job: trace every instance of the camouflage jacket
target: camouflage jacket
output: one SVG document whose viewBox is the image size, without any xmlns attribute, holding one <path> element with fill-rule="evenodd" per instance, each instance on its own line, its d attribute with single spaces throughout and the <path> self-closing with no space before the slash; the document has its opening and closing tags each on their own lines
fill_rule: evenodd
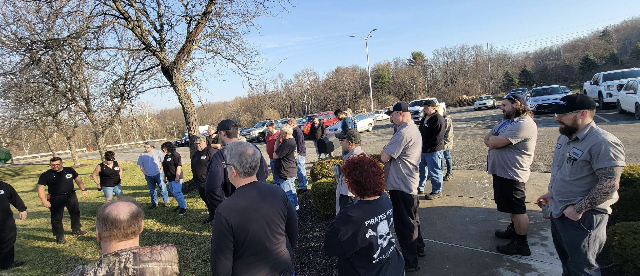
<svg viewBox="0 0 640 276">
<path fill-rule="evenodd" d="M 82 265 L 77 267 L 66 276 L 90 276 L 129 275 L 155 275 L 159 276 L 180 275 L 178 255 L 176 247 L 169 244 L 144 247 L 136 247 L 128 248 L 106 254 L 97 260 L 86 265 Z"/>
</svg>

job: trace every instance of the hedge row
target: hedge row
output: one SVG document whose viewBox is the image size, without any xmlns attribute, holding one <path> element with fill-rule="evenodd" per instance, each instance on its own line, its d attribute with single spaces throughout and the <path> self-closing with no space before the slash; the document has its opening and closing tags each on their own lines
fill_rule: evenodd
<svg viewBox="0 0 640 276">
<path fill-rule="evenodd" d="M 620 199 L 616 204 L 612 205 L 613 214 L 619 221 L 623 221 L 609 227 L 607 241 L 608 246 L 610 246 L 613 259 L 616 264 L 622 265 L 626 273 L 633 275 L 640 275 L 640 258 L 636 258 L 640 253 L 640 199 L 640 169 L 640 164 L 630 164 L 625 167 L 622 174 L 620 182 L 620 187 L 618 191 Z"/>
</svg>

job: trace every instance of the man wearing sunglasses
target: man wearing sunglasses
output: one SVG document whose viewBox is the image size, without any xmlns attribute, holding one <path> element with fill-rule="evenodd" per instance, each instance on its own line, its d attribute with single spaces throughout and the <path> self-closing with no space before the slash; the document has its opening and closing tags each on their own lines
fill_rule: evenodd
<svg viewBox="0 0 640 276">
<path fill-rule="evenodd" d="M 527 103 L 524 95 L 513 94 L 505 97 L 501 104 L 501 109 L 505 117 L 484 136 L 484 143 L 488 147 L 487 168 L 488 172 L 493 178 L 494 197 L 498 211 L 510 214 L 511 223 L 506 230 L 496 230 L 495 236 L 502 239 L 510 239 L 509 244 L 497 246 L 497 251 L 503 254 L 527 256 L 531 255 L 527 239 L 527 234 L 529 223 L 529 219 L 526 213 L 525 198 L 525 184 L 528 180 L 530 175 L 530 167 L 533 161 L 537 137 L 537 126 L 533 119 L 533 114 L 527 107 Z"/>
<path fill-rule="evenodd" d="M 555 148 L 548 192 L 537 199 L 537 204 L 548 204 L 551 212 L 551 231 L 555 247 L 562 264 L 563 275 L 601 275 L 596 259 L 606 241 L 606 228 L 609 216 L 612 212 L 610 206 L 618 200 L 619 181 L 625 164 L 624 146 L 619 139 L 596 125 L 593 119 L 596 111 L 596 103 L 586 94 L 571 94 L 560 99 L 564 104 L 558 106 L 553 110 L 556 114 L 555 119 L 558 123 L 560 135 Z"/>
</svg>

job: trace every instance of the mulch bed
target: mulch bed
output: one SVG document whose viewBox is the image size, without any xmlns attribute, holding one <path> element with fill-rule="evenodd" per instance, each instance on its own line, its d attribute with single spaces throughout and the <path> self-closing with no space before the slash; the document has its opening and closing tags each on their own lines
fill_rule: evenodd
<svg viewBox="0 0 640 276">
<path fill-rule="evenodd" d="M 325 230 L 334 218 L 332 215 L 325 215 L 316 210 L 312 204 L 309 193 L 307 192 L 299 195 L 299 203 L 300 209 L 298 212 L 299 222 L 298 220 L 299 232 L 297 246 L 294 251 L 295 253 L 295 264 L 296 276 L 301 275 L 337 275 L 337 258 L 326 256 L 323 251 L 324 237 Z"/>
</svg>

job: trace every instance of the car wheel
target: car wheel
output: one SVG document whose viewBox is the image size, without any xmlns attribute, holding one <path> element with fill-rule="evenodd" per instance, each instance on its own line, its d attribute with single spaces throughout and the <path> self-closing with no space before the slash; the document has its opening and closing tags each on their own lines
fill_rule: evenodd
<svg viewBox="0 0 640 276">
<path fill-rule="evenodd" d="M 616 103 L 616 107 L 619 114 L 621 114 L 625 113 L 621 106 L 621 104 L 619 100 Z"/>
<path fill-rule="evenodd" d="M 367 132 L 371 132 L 373 128 L 373 124 L 369 124 L 369 129 L 368 127 Z"/>
<path fill-rule="evenodd" d="M 636 120 L 640 120 L 640 104 L 636 103 L 635 106 L 635 118 Z"/>
</svg>

